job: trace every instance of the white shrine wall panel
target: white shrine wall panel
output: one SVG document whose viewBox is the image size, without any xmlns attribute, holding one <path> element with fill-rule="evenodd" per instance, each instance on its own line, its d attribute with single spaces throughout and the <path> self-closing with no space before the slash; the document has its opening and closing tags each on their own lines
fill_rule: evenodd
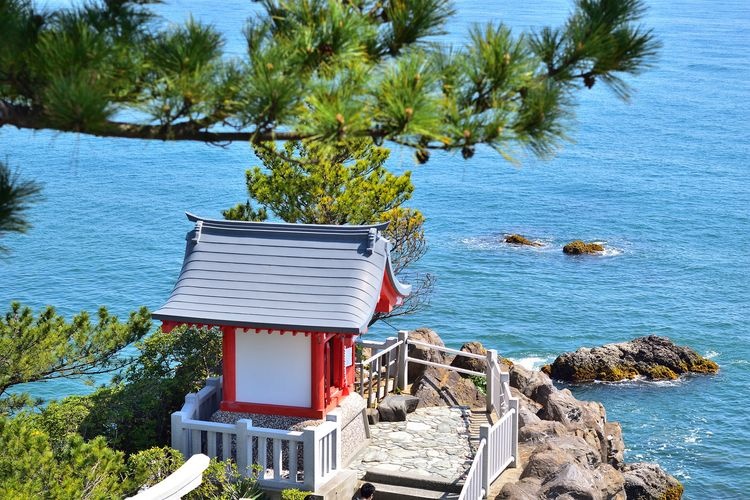
<svg viewBox="0 0 750 500">
<path fill-rule="evenodd" d="M 311 337 L 303 334 L 256 333 L 252 331 L 246 333 L 241 329 L 236 329 L 236 401 L 249 403 L 304 407 L 311 407 Z"/>
</svg>

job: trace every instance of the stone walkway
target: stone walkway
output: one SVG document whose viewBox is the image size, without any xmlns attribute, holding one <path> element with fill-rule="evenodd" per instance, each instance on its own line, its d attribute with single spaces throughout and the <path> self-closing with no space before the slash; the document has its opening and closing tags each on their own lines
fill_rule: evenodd
<svg viewBox="0 0 750 500">
<path fill-rule="evenodd" d="M 413 476 L 434 477 L 453 482 L 463 478 L 470 467 L 475 451 L 470 443 L 469 429 L 471 410 L 460 407 L 431 407 L 418 409 L 409 415 L 406 422 L 384 422 L 371 426 L 371 440 L 369 445 L 348 467 L 357 471 L 362 478 L 367 470 L 373 469 L 399 476 Z"/>
</svg>

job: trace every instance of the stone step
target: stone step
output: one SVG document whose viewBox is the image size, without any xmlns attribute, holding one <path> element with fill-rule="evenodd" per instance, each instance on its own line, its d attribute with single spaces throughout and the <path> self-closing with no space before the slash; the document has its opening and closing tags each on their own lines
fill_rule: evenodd
<svg viewBox="0 0 750 500">
<path fill-rule="evenodd" d="M 388 485 L 397 486 L 441 493 L 460 493 L 463 486 L 463 482 L 452 482 L 443 478 L 424 474 L 412 473 L 406 476 L 379 467 L 375 467 L 368 470 L 361 481 Z M 443 498 L 438 496 L 433 498 Z"/>
<path fill-rule="evenodd" d="M 368 481 L 375 486 L 376 490 L 375 497 L 379 500 L 409 500 L 432 499 L 458 499 L 460 494 L 451 492 L 447 493 L 439 491 L 399 485 L 395 485 Z"/>
</svg>

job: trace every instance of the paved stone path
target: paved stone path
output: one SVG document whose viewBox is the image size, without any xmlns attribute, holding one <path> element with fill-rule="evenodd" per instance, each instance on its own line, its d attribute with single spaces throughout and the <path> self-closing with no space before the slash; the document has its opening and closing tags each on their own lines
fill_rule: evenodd
<svg viewBox="0 0 750 500">
<path fill-rule="evenodd" d="M 371 426 L 371 440 L 369 445 L 348 467 L 357 470 L 360 479 L 370 468 L 400 476 L 415 474 L 421 476 L 433 476 L 453 482 L 463 478 L 470 467 L 475 451 L 470 442 L 469 429 L 471 410 L 460 407 L 432 407 L 419 409 L 408 415 L 406 422 L 384 422 Z"/>
</svg>

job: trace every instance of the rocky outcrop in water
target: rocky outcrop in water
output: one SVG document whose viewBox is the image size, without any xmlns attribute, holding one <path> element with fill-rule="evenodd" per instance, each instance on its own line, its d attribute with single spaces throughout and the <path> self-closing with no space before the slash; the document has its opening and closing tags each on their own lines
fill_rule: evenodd
<svg viewBox="0 0 750 500">
<path fill-rule="evenodd" d="M 509 234 L 504 237 L 505 243 L 516 245 L 533 246 L 541 246 L 541 244 L 533 241 L 519 234 Z"/>
<path fill-rule="evenodd" d="M 604 247 L 600 244 L 592 242 L 587 243 L 581 240 L 575 240 L 563 246 L 563 252 L 570 255 L 593 254 L 601 252 L 604 250 Z"/>
<path fill-rule="evenodd" d="M 716 373 L 719 367 L 716 363 L 700 355 L 690 348 L 674 344 L 667 337 L 651 336 L 637 338 L 629 342 L 609 344 L 592 348 L 582 348 L 574 352 L 565 353 L 557 357 L 551 365 L 547 365 L 541 369 L 555 379 L 571 382 L 617 381 L 643 377 L 651 380 L 674 379 L 685 373 Z"/>
</svg>

